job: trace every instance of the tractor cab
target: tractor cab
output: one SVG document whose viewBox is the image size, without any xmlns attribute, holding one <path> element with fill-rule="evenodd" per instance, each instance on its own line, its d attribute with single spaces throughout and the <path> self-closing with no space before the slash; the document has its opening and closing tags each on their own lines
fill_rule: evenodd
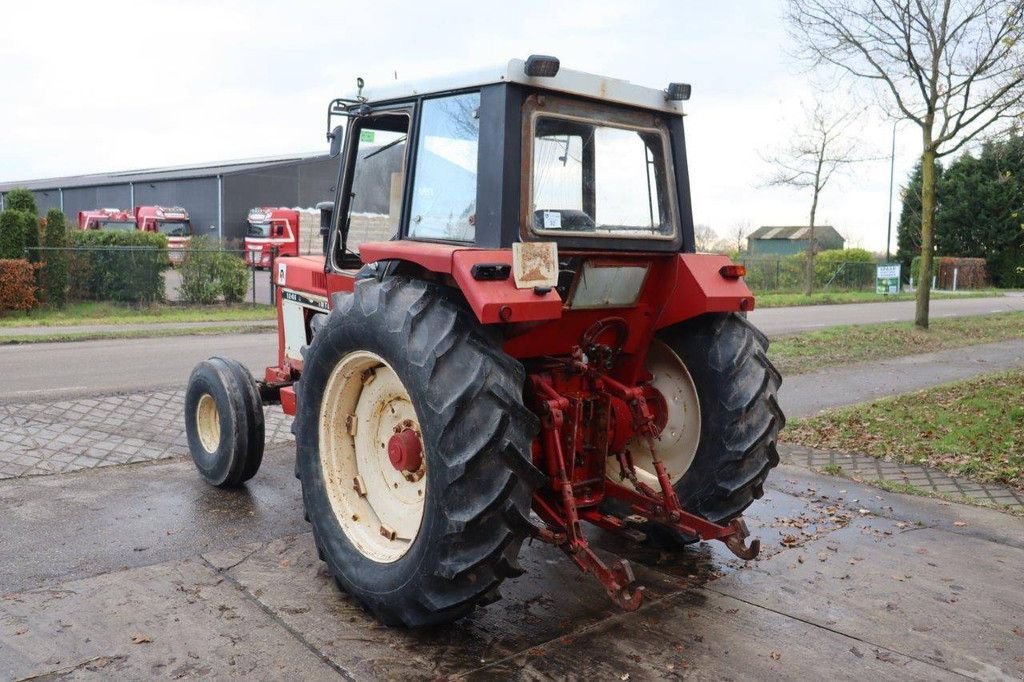
<svg viewBox="0 0 1024 682">
<path fill-rule="evenodd" d="M 663 91 L 562 68 L 553 57 L 532 57 L 492 69 L 420 85 L 361 88 L 355 97 L 334 100 L 328 111 L 329 138 L 343 160 L 335 211 L 338 219 L 327 269 L 341 271 L 356 264 L 363 243 L 395 239 L 466 248 L 511 248 L 513 243 L 554 242 L 560 251 L 672 252 L 693 251 L 693 233 L 683 131 L 682 102 L 689 94 L 689 86 L 671 83 Z M 349 119 L 343 148 L 340 144 L 341 127 L 332 127 L 337 118 Z"/>
<path fill-rule="evenodd" d="M 269 207 L 257 207 L 250 210 L 247 216 L 247 230 L 243 241 L 246 265 L 256 268 L 269 268 L 271 263 L 276 256 L 296 256 L 299 252 L 300 214 L 298 210 Z"/>
<path fill-rule="evenodd" d="M 183 262 L 185 255 L 185 250 L 193 233 L 193 227 L 187 210 L 180 207 L 148 206 L 137 206 L 134 211 L 139 230 L 158 233 L 166 235 L 168 242 L 168 251 L 169 259 L 172 265 L 178 265 Z"/>
</svg>

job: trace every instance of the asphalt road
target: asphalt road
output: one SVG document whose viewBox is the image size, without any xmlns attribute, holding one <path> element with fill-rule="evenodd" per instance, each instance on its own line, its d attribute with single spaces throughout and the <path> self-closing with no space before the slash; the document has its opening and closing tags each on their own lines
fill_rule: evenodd
<svg viewBox="0 0 1024 682">
<path fill-rule="evenodd" d="M 890 303 L 869 303 L 758 309 L 749 314 L 749 319 L 769 336 L 797 333 L 831 326 L 914 320 L 915 301 L 902 301 Z M 930 309 L 931 318 L 983 315 L 1011 311 L 1024 311 L 1024 293 L 1013 292 L 1001 297 L 982 298 L 944 299 L 931 301 Z"/>
<path fill-rule="evenodd" d="M 218 354 L 239 359 L 258 375 L 275 360 L 277 342 L 274 333 L 247 333 L 243 334 L 38 344 L 0 347 L 0 374 L 5 380 L 5 392 L 0 401 L 8 402 L 39 398 L 176 386 L 184 385 L 193 366 L 202 359 Z M 900 302 L 765 309 L 753 311 L 750 319 L 771 336 L 810 330 L 829 326 L 913 319 L 913 302 Z M 1024 294 L 995 298 L 942 300 L 932 302 L 933 317 L 976 315 L 1024 309 Z"/>
<path fill-rule="evenodd" d="M 0 374 L 5 380 L 5 390 L 0 402 L 23 402 L 27 400 L 177 386 L 185 384 L 194 364 L 216 354 L 238 359 L 260 377 L 264 368 L 276 362 L 277 339 L 275 333 L 243 333 L 232 335 L 192 336 L 34 344 L 0 347 Z"/>
</svg>

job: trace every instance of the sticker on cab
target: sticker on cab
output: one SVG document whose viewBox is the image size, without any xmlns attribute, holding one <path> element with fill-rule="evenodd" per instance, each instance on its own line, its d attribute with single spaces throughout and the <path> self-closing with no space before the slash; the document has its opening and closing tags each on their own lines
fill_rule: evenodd
<svg viewBox="0 0 1024 682">
<path fill-rule="evenodd" d="M 286 272 L 287 262 L 279 262 L 277 270 L 277 284 L 281 286 L 286 285 Z"/>
<path fill-rule="evenodd" d="M 561 211 L 543 211 L 543 225 L 545 229 L 561 229 Z"/>
</svg>

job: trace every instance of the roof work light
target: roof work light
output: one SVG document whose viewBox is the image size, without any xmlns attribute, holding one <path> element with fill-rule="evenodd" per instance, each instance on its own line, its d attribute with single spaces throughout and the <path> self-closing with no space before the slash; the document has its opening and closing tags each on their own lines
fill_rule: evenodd
<svg viewBox="0 0 1024 682">
<path fill-rule="evenodd" d="M 684 101 L 689 99 L 691 94 L 691 85 L 687 83 L 681 83 L 671 82 L 666 90 L 666 99 L 673 101 Z"/>
<path fill-rule="evenodd" d="M 553 77 L 558 73 L 560 67 L 560 63 L 558 58 L 552 56 L 542 55 L 532 55 L 527 58 L 525 65 L 525 72 L 527 76 L 534 77 L 548 78 Z"/>
</svg>

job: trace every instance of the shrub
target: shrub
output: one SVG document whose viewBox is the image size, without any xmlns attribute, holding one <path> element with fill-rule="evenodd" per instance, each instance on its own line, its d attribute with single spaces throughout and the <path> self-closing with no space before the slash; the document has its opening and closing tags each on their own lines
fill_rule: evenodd
<svg viewBox="0 0 1024 682">
<path fill-rule="evenodd" d="M 5 195 L 4 200 L 4 206 L 5 210 L 11 210 L 28 212 L 34 216 L 38 216 L 38 212 L 33 194 L 30 190 L 19 188 L 8 191 Z"/>
<path fill-rule="evenodd" d="M 29 310 L 36 306 L 38 302 L 35 295 L 35 273 L 38 267 L 24 259 L 0 259 L 0 310 Z"/>
<path fill-rule="evenodd" d="M 248 269 L 243 260 L 220 245 L 212 243 L 204 236 L 194 236 L 189 241 L 181 269 L 182 283 L 179 289 L 179 293 L 183 301 L 191 303 L 207 304 L 216 303 L 222 296 L 226 303 L 242 302 L 248 290 Z"/>
<path fill-rule="evenodd" d="M 31 213 L 23 211 L 19 212 L 22 223 L 21 231 L 23 240 L 23 251 L 24 255 L 29 261 L 35 263 L 40 261 L 40 254 L 38 248 L 40 245 L 40 230 L 41 226 L 40 221 L 37 216 Z"/>
<path fill-rule="evenodd" d="M 15 210 L 8 209 L 0 212 L 0 259 L 22 259 L 24 255 L 24 241 L 22 212 Z"/>
<path fill-rule="evenodd" d="M 67 300 L 69 277 L 68 269 L 69 265 L 68 252 L 62 249 L 66 248 L 68 243 L 68 230 L 63 213 L 57 209 L 52 209 L 47 213 L 45 221 L 44 244 L 48 249 L 41 254 L 45 263 L 41 273 L 41 287 L 44 293 L 45 300 L 50 306 L 60 307 L 64 306 Z"/>
<path fill-rule="evenodd" d="M 71 231 L 71 245 L 78 249 L 72 254 L 70 271 L 71 295 L 79 299 L 107 300 L 127 302 L 149 302 L 162 300 L 164 295 L 164 271 L 169 265 L 167 253 L 167 238 L 163 234 L 137 231 L 133 232 L 87 231 Z"/>
<path fill-rule="evenodd" d="M 218 265 L 220 255 L 205 236 L 193 236 L 189 241 L 185 249 L 184 258 L 180 270 L 182 282 L 179 288 L 179 294 L 182 300 L 188 303 L 208 304 L 216 302 L 220 293 Z"/>
<path fill-rule="evenodd" d="M 956 283 L 957 289 L 972 289 L 981 288 L 987 285 L 988 279 L 985 258 L 968 258 L 942 257 L 936 259 L 937 287 L 941 289 L 952 289 L 954 284 L 954 274 Z"/>
<path fill-rule="evenodd" d="M 218 255 L 218 276 L 220 284 L 220 289 L 225 301 L 229 303 L 238 303 L 243 301 L 248 291 L 249 281 L 249 270 L 243 259 L 228 251 L 221 251 Z"/>
<path fill-rule="evenodd" d="M 877 260 L 873 254 L 863 249 L 852 248 L 829 250 L 818 253 L 815 258 L 815 286 L 833 289 L 870 289 L 874 287 Z"/>
</svg>

